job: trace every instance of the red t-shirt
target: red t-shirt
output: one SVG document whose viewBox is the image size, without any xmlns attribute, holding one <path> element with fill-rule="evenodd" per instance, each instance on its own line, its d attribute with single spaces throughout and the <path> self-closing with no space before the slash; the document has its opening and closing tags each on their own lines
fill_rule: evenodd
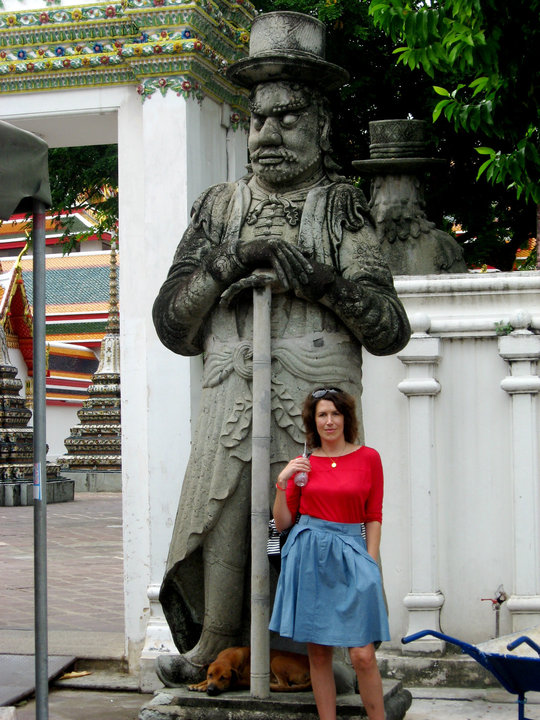
<svg viewBox="0 0 540 720">
<path fill-rule="evenodd" d="M 383 481 L 382 463 L 378 452 L 371 448 L 363 446 L 348 454 L 334 459 L 336 467 L 331 467 L 332 461 L 329 457 L 310 456 L 310 462 L 312 469 L 308 476 L 308 483 L 302 488 L 295 485 L 293 477 L 289 482 L 287 488 L 287 504 L 292 516 L 296 516 L 297 512 L 333 522 L 354 523 L 377 521 L 382 522 Z"/>
</svg>

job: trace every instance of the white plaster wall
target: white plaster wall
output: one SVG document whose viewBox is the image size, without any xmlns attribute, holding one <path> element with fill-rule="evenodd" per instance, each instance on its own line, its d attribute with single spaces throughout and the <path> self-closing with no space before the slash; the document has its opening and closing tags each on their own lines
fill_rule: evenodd
<svg viewBox="0 0 540 720">
<path fill-rule="evenodd" d="M 396 284 L 410 317 L 420 310 L 431 316 L 435 327 L 430 334 L 441 338 L 441 358 L 433 373 L 441 386 L 440 394 L 434 397 L 437 512 L 437 545 L 432 549 L 437 558 L 440 590 L 446 599 L 441 611 L 441 627 L 444 632 L 475 644 L 494 635 L 495 617 L 490 603 L 481 598 L 493 598 L 499 585 L 510 595 L 513 590 L 514 558 L 511 444 L 511 398 L 499 385 L 509 372 L 509 366 L 499 355 L 494 322 L 508 319 L 520 308 L 530 311 L 538 331 L 540 304 L 540 278 L 533 274 L 513 273 L 493 279 L 466 275 L 457 280 L 447 278 L 397 279 Z M 401 601 L 410 590 L 411 562 L 420 549 L 411 547 L 410 534 L 411 523 L 426 524 L 426 517 L 410 517 L 409 489 L 408 442 L 407 398 L 398 391 L 397 385 L 406 375 L 406 369 L 397 356 L 378 358 L 364 352 L 364 383 L 363 406 L 366 443 L 380 450 L 385 471 L 385 494 L 382 545 L 381 549 L 385 587 L 389 605 L 392 645 L 397 648 L 407 628 L 407 611 Z M 511 616 L 503 604 L 500 625 L 501 634 L 512 632 Z M 466 280 L 471 289 L 462 293 L 460 286 Z M 537 394 L 532 399 L 538 409 L 540 402 Z"/>
<path fill-rule="evenodd" d="M 63 405 L 47 405 L 46 412 L 46 442 L 48 446 L 47 461 L 54 461 L 60 456 L 66 454 L 67 450 L 64 444 L 64 440 L 69 437 L 71 428 L 80 424 L 77 413 L 81 406 L 65 404 Z"/>
<path fill-rule="evenodd" d="M 34 133 L 46 141 L 49 147 L 62 147 L 117 143 L 117 116 L 118 108 L 127 92 L 135 92 L 134 88 L 120 87 L 102 87 L 64 90 L 34 93 L 22 93 L 3 96 L 0 111 L 0 118 L 23 129 Z"/>
</svg>

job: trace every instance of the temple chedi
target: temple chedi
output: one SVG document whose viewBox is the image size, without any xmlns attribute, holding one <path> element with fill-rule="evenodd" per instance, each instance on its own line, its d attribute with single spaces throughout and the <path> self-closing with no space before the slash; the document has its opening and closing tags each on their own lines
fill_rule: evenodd
<svg viewBox="0 0 540 720">
<path fill-rule="evenodd" d="M 93 486 L 95 482 L 95 474 L 121 472 L 121 432 L 119 320 L 117 266 L 116 250 L 114 242 L 111 248 L 110 273 L 110 296 L 108 322 L 105 335 L 102 341 L 100 363 L 88 388 L 88 397 L 77 414 L 81 424 L 71 429 L 71 434 L 64 442 L 68 453 L 60 457 L 58 461 L 63 470 L 71 474 L 86 473 L 86 489 L 110 489 L 107 487 L 97 488 Z"/>
<path fill-rule="evenodd" d="M 31 505 L 33 501 L 33 428 L 28 426 L 32 413 L 26 405 L 26 399 L 20 395 L 23 383 L 17 376 L 18 370 L 11 363 L 4 329 L 0 324 L 0 506 L 8 506 Z M 47 463 L 47 503 L 74 500 L 74 481 L 58 478 L 59 466 L 51 463 Z"/>
</svg>

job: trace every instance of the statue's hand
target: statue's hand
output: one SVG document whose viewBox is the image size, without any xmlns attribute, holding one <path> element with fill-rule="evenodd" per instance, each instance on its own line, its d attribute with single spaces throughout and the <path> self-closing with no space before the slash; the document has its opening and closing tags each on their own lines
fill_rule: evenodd
<svg viewBox="0 0 540 720">
<path fill-rule="evenodd" d="M 324 296 L 335 281 L 335 272 L 332 266 L 319 263 L 312 263 L 312 270 L 309 275 L 308 281 L 301 286 L 296 292 L 298 296 L 313 302 L 317 301 Z"/>
<path fill-rule="evenodd" d="M 238 255 L 238 242 L 215 247 L 204 256 L 203 263 L 206 270 L 217 282 L 226 284 L 233 283 L 239 278 L 249 273 L 250 269 L 243 264 Z"/>
<path fill-rule="evenodd" d="M 262 288 L 268 285 L 275 285 L 276 281 L 276 276 L 274 272 L 270 271 L 266 272 L 262 271 L 257 271 L 252 274 L 234 283 L 226 290 L 222 293 L 220 301 L 222 303 L 229 307 L 236 296 L 247 289 Z"/>
<path fill-rule="evenodd" d="M 310 262 L 300 251 L 297 247 L 283 240 L 271 239 L 269 240 L 255 240 L 239 243 L 237 247 L 237 254 L 242 265 L 253 268 L 268 267 L 274 270 L 277 280 L 284 289 L 292 289 L 297 290 L 309 281 L 309 276 L 312 271 L 312 266 Z"/>
</svg>

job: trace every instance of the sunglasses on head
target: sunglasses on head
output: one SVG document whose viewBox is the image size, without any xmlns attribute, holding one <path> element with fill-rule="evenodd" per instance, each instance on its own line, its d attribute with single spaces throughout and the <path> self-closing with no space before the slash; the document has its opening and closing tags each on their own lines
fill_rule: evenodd
<svg viewBox="0 0 540 720">
<path fill-rule="evenodd" d="M 338 388 L 322 388 L 316 390 L 312 392 L 311 396 L 315 399 L 319 399 L 330 393 L 331 394 L 342 393 L 343 391 Z"/>
</svg>

